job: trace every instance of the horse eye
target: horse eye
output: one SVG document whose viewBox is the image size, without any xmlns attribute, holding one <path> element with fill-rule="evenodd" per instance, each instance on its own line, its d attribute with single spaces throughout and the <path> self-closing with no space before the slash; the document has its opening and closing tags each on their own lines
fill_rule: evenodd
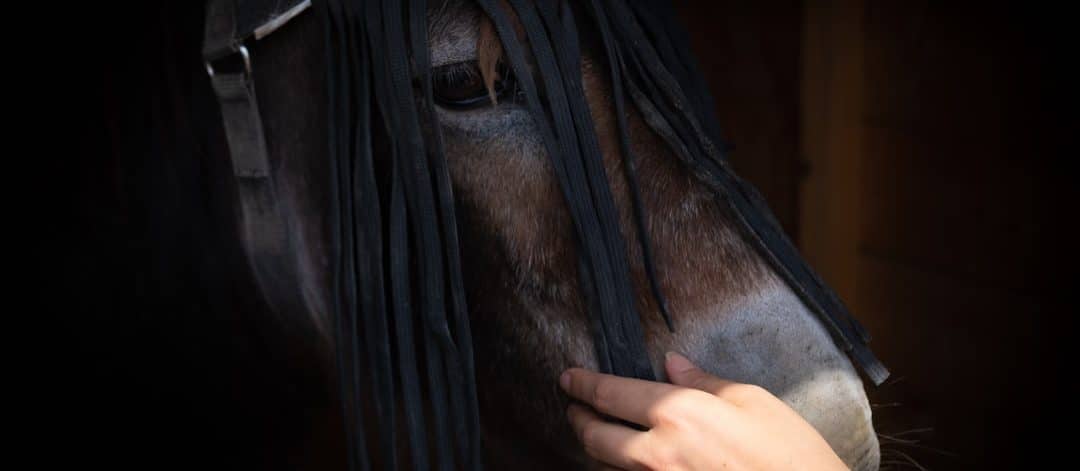
<svg viewBox="0 0 1080 471">
<path fill-rule="evenodd" d="M 477 109 L 491 105 L 491 101 L 482 76 L 475 61 L 469 61 L 441 66 L 432 70 L 433 96 L 435 103 L 445 108 L 459 111 Z M 497 98 L 500 102 L 511 95 L 513 81 L 506 67 L 499 67 L 499 78 L 493 86 Z"/>
</svg>

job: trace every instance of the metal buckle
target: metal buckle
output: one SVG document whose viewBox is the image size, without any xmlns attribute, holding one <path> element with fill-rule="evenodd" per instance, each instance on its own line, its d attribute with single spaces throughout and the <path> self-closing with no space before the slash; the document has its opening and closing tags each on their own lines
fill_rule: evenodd
<svg viewBox="0 0 1080 471">
<path fill-rule="evenodd" d="M 252 72 L 250 57 L 248 50 L 244 45 L 240 44 L 237 48 L 237 51 L 242 57 L 247 75 L 250 76 Z M 204 62 L 204 64 L 209 77 L 213 78 L 216 75 L 210 60 Z"/>
</svg>

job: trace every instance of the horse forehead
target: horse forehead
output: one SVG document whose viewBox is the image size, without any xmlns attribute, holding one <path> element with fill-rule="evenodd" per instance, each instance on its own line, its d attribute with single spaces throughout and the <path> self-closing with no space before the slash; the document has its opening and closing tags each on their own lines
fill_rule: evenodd
<svg viewBox="0 0 1080 471">
<path fill-rule="evenodd" d="M 458 0 L 435 1 L 428 7 L 428 29 L 429 41 L 433 66 L 438 66 L 476 59 L 476 48 L 478 36 L 478 26 L 482 13 L 473 2 Z"/>
</svg>

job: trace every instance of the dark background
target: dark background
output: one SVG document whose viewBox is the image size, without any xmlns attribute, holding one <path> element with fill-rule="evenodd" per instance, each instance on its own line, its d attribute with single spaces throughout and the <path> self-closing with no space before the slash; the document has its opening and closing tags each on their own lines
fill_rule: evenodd
<svg viewBox="0 0 1080 471">
<path fill-rule="evenodd" d="M 869 389 L 888 464 L 897 469 L 909 467 L 904 454 L 930 469 L 1005 469 L 1068 461 L 1075 416 L 1072 355 L 1075 308 L 1064 299 L 1072 275 L 1075 173 L 1070 173 L 1078 127 L 1073 19 L 1053 8 L 984 2 L 742 1 L 682 1 L 680 8 L 713 94 L 736 168 L 763 191 L 778 217 L 806 255 L 875 336 L 872 346 L 894 375 L 888 384 Z M 178 26 L 202 21 L 198 1 L 136 5 L 94 4 L 20 15 L 36 32 L 13 43 L 11 96 L 22 105 L 14 129 L 34 129 L 13 137 L 11 181 L 28 161 L 29 187 L 14 198 L 13 227 L 30 241 L 13 246 L 16 258 L 30 258 L 30 284 L 16 299 L 32 299 L 33 318 L 44 322 L 32 353 L 31 372 L 19 389 L 45 404 L 34 411 L 26 436 L 45 447 L 38 465 L 107 463 L 115 467 L 293 469 L 313 441 L 309 417 L 324 415 L 332 393 L 308 387 L 321 372 L 312 370 L 310 353 L 261 328 L 249 284 L 213 275 L 243 263 L 237 257 L 208 259 L 193 247 L 240 254 L 221 234 L 231 219 L 226 172 L 177 124 L 216 105 L 208 100 L 169 100 L 154 93 L 171 85 L 209 98 L 198 54 L 199 31 Z"/>
</svg>

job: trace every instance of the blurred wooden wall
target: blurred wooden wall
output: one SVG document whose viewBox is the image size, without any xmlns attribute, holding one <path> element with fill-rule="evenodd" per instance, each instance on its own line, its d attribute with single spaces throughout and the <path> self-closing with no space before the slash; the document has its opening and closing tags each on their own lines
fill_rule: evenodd
<svg viewBox="0 0 1080 471">
<path fill-rule="evenodd" d="M 1077 76 L 1056 65 L 1071 60 L 1064 14 L 1052 10 L 994 4 L 845 0 L 794 2 L 688 2 L 682 11 L 716 100 L 721 123 L 736 147 L 731 159 L 742 175 L 759 186 L 806 257 L 835 288 L 876 338 L 871 345 L 894 374 L 884 387 L 870 388 L 876 421 L 890 464 L 903 469 L 901 452 L 934 469 L 1001 469 L 1026 466 L 1053 457 L 1054 446 L 1068 437 L 1047 430 L 1054 421 L 1071 426 L 1072 367 L 1066 365 L 1075 308 L 1063 303 L 1061 266 L 1074 258 L 1069 227 L 1075 210 L 1060 211 L 1055 204 L 1069 202 L 1075 177 L 1058 162 L 1078 156 L 1068 143 L 1077 136 Z"/>
<path fill-rule="evenodd" d="M 778 219 L 790 235 L 799 232 L 798 182 L 803 166 L 799 161 L 800 39 L 802 7 L 799 1 L 731 2 L 709 0 L 677 1 L 682 20 L 687 27 L 695 54 L 715 100 L 715 107 L 725 140 L 734 147 L 729 157 L 738 173 L 753 183 L 765 196 Z"/>
</svg>

